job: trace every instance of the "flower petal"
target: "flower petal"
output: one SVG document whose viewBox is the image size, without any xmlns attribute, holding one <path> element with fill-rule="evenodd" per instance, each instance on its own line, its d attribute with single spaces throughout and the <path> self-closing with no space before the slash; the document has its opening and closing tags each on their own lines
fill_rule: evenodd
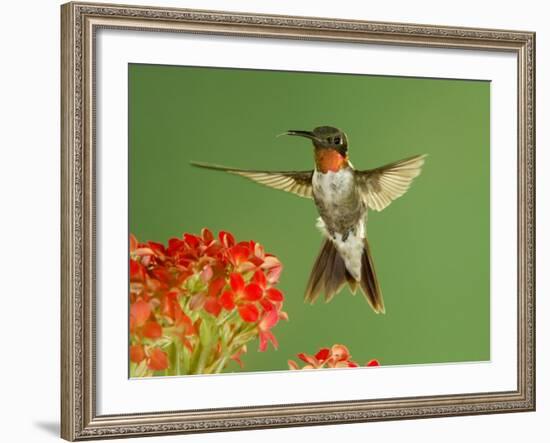
<svg viewBox="0 0 550 443">
<path fill-rule="evenodd" d="M 149 303 L 140 298 L 136 302 L 131 305 L 130 311 L 130 315 L 134 320 L 137 327 L 141 327 L 147 321 L 149 317 L 151 312 L 151 308 Z"/>
<path fill-rule="evenodd" d="M 314 357 L 321 361 L 324 361 L 328 359 L 330 355 L 330 349 L 328 348 L 321 348 Z"/>
<path fill-rule="evenodd" d="M 262 245 L 258 243 L 255 243 L 253 247 L 254 253 L 255 256 L 263 260 L 265 255 L 265 253 L 264 249 Z"/>
<path fill-rule="evenodd" d="M 168 242 L 168 247 L 166 253 L 171 256 L 173 256 L 178 252 L 181 250 L 185 250 L 186 246 L 186 244 L 182 239 L 176 238 L 170 238 Z"/>
<path fill-rule="evenodd" d="M 212 279 L 213 275 L 213 270 L 211 266 L 210 265 L 206 265 L 202 270 L 200 274 L 201 281 L 204 283 L 207 283 Z"/>
<path fill-rule="evenodd" d="M 133 281 L 143 281 L 145 277 L 145 268 L 137 261 L 132 259 L 131 258 L 129 262 L 130 266 L 130 279 Z"/>
<path fill-rule="evenodd" d="M 267 255 L 264 259 L 262 267 L 264 269 L 270 269 L 281 266 L 281 264 L 280 260 L 276 257 L 272 255 Z"/>
<path fill-rule="evenodd" d="M 276 306 L 271 302 L 265 298 L 262 298 L 259 302 L 262 307 L 266 312 L 269 311 L 276 311 Z"/>
<path fill-rule="evenodd" d="M 275 284 L 279 281 L 281 273 L 282 273 L 282 266 L 280 265 L 270 268 L 267 273 L 267 279 L 270 284 Z"/>
<path fill-rule="evenodd" d="M 266 297 L 270 300 L 276 302 L 280 302 L 284 300 L 284 296 L 283 296 L 282 292 L 275 288 L 269 288 L 266 292 Z"/>
<path fill-rule="evenodd" d="M 148 338 L 154 339 L 159 338 L 162 336 L 162 328 L 158 322 L 154 321 L 150 321 L 145 324 L 143 331 L 144 336 Z"/>
<path fill-rule="evenodd" d="M 245 284 L 243 277 L 240 274 L 236 273 L 232 273 L 230 276 L 230 284 L 233 291 L 237 292 L 241 292 L 244 290 Z"/>
<path fill-rule="evenodd" d="M 193 248 L 197 248 L 200 244 L 202 239 L 197 236 L 187 233 L 185 233 L 183 237 L 184 237 L 184 241 L 191 247 Z"/>
<path fill-rule="evenodd" d="M 204 306 L 204 309 L 208 312 L 216 317 L 218 316 L 222 308 L 222 306 L 216 297 L 210 296 L 209 295 L 206 299 Z"/>
<path fill-rule="evenodd" d="M 238 310 L 239 314 L 244 321 L 252 323 L 257 321 L 259 317 L 259 312 L 256 306 L 252 304 L 245 304 L 240 306 L 239 306 Z"/>
<path fill-rule="evenodd" d="M 172 278 L 171 274 L 170 273 L 166 268 L 162 267 L 157 267 L 153 269 L 150 272 L 158 281 L 165 284 L 169 284 Z"/>
<path fill-rule="evenodd" d="M 235 242 L 235 240 L 232 234 L 228 232 L 223 231 L 219 231 L 219 239 L 222 244 L 227 248 L 234 246 Z"/>
<path fill-rule="evenodd" d="M 288 360 L 287 362 L 290 370 L 298 370 L 299 368 L 298 364 L 294 361 L 292 360 Z"/>
<path fill-rule="evenodd" d="M 132 234 L 130 234 L 130 242 L 129 240 L 130 246 L 130 253 L 132 253 L 138 246 L 138 241 L 136 237 Z"/>
<path fill-rule="evenodd" d="M 241 355 L 247 352 L 247 346 L 245 345 L 243 345 L 238 351 L 233 354 L 230 358 L 238 363 L 242 370 L 243 367 L 244 369 L 244 365 L 240 357 L 241 357 Z"/>
<path fill-rule="evenodd" d="M 140 363 L 145 357 L 145 353 L 142 345 L 132 345 L 134 346 L 130 346 L 130 360 L 135 363 Z"/>
<path fill-rule="evenodd" d="M 241 244 L 239 244 L 230 248 L 229 253 L 233 264 L 237 265 L 246 261 L 250 255 L 250 251 L 248 247 Z"/>
<path fill-rule="evenodd" d="M 267 349 L 268 342 L 267 333 L 265 332 L 260 331 L 259 336 L 259 351 L 261 352 L 265 352 Z"/>
<path fill-rule="evenodd" d="M 247 284 L 244 290 L 244 300 L 254 302 L 252 301 L 257 301 L 261 299 L 263 296 L 263 290 L 258 284 L 254 283 Z"/>
<path fill-rule="evenodd" d="M 265 288 L 267 284 L 267 280 L 265 275 L 263 271 L 259 268 L 254 274 L 251 281 L 259 285 L 260 287 Z"/>
<path fill-rule="evenodd" d="M 259 337 L 260 341 L 259 350 L 261 352 L 263 352 L 267 350 L 268 342 L 271 342 L 275 350 L 276 349 L 278 348 L 278 343 L 274 335 L 269 331 L 260 331 Z"/>
<path fill-rule="evenodd" d="M 211 281 L 208 290 L 208 294 L 211 296 L 218 296 L 221 291 L 226 284 L 226 280 L 222 276 Z"/>
<path fill-rule="evenodd" d="M 133 251 L 133 255 L 139 256 L 141 257 L 143 256 L 154 255 L 154 250 L 148 247 L 138 247 Z"/>
<path fill-rule="evenodd" d="M 150 352 L 148 366 L 150 370 L 159 371 L 168 368 L 168 357 L 166 353 L 159 348 L 155 348 Z"/>
<path fill-rule="evenodd" d="M 319 364 L 318 360 L 313 356 L 304 353 L 300 353 L 296 355 L 299 358 L 303 361 L 314 367 L 317 367 Z"/>
<path fill-rule="evenodd" d="M 331 349 L 332 353 L 333 358 L 334 357 L 335 361 L 343 361 L 348 360 L 350 356 L 348 348 L 346 346 L 338 344 L 334 344 Z"/>
<path fill-rule="evenodd" d="M 367 362 L 366 366 L 369 367 L 375 367 L 380 366 L 379 360 L 373 359 L 368 362 Z"/>
<path fill-rule="evenodd" d="M 207 228 L 203 228 L 201 232 L 201 235 L 203 240 L 206 245 L 209 245 L 214 239 L 213 233 Z"/>
<path fill-rule="evenodd" d="M 151 249 L 155 255 L 163 259 L 166 253 L 165 246 L 160 243 L 149 241 L 148 244 Z"/>
<path fill-rule="evenodd" d="M 261 331 L 267 331 L 274 327 L 277 323 L 279 319 L 279 315 L 277 311 L 275 310 L 271 310 L 266 312 L 260 322 L 259 327 Z"/>
<path fill-rule="evenodd" d="M 224 292 L 223 292 L 219 300 L 223 308 L 227 310 L 231 310 L 234 309 L 235 305 L 234 300 L 234 293 L 231 291 L 226 291 Z"/>
</svg>

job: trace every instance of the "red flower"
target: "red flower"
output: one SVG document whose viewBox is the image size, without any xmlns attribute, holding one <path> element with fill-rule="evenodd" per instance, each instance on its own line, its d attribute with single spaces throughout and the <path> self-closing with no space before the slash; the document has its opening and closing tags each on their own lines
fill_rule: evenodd
<svg viewBox="0 0 550 443">
<path fill-rule="evenodd" d="M 157 371 L 161 371 L 168 368 L 168 356 L 165 352 L 158 348 L 153 348 L 150 352 L 148 360 L 148 366 L 150 370 Z"/>
<path fill-rule="evenodd" d="M 339 344 L 335 344 L 330 348 L 321 348 L 314 356 L 302 353 L 297 354 L 298 358 L 306 363 L 302 369 L 318 369 L 326 367 L 332 368 L 355 367 L 359 366 L 357 363 L 351 360 L 351 356 L 347 347 Z M 296 370 L 300 369 L 297 363 L 292 360 L 288 360 L 288 365 L 291 370 Z M 370 360 L 365 366 L 380 366 L 378 360 Z"/>
<path fill-rule="evenodd" d="M 131 317 L 135 322 L 138 327 L 142 326 L 146 322 L 149 317 L 151 312 L 151 308 L 149 303 L 139 298 L 131 307 L 130 313 Z"/>
<path fill-rule="evenodd" d="M 134 331 L 138 328 L 142 328 L 145 324 L 149 318 L 151 313 L 151 308 L 150 303 L 143 300 L 144 299 L 139 298 L 135 303 L 131 304 L 130 311 L 130 331 Z"/>
<path fill-rule="evenodd" d="M 278 347 L 278 343 L 276 339 L 271 330 L 277 323 L 279 319 L 279 313 L 275 310 L 270 310 L 265 313 L 263 317 L 259 323 L 259 350 L 263 352 L 267 350 L 268 343 L 271 342 L 274 348 L 277 349 Z"/>
<path fill-rule="evenodd" d="M 326 348 L 321 348 L 314 356 L 303 353 L 297 354 L 298 358 L 308 364 L 302 369 L 318 369 L 323 367 L 327 362 L 331 356 L 330 349 Z"/>
<path fill-rule="evenodd" d="M 235 244 L 235 240 L 232 234 L 228 232 L 224 231 L 220 231 L 219 235 L 219 239 L 223 246 L 227 248 L 231 247 Z"/>
<path fill-rule="evenodd" d="M 139 364 L 144 360 L 146 360 L 148 368 L 154 371 L 160 371 L 166 369 L 168 366 L 168 358 L 167 353 L 158 348 L 153 348 L 146 351 L 142 345 L 134 345 L 130 347 L 130 360 L 135 363 Z"/>
<path fill-rule="evenodd" d="M 246 348 L 246 342 L 258 337 L 260 351 L 266 351 L 270 342 L 276 349 L 278 345 L 272 330 L 279 320 L 288 318 L 282 307 L 284 300 L 282 292 L 274 287 L 278 282 L 282 268 L 280 261 L 272 254 L 267 254 L 259 243 L 252 240 L 237 242 L 231 233 L 222 230 L 216 238 L 210 230 L 204 228 L 199 235 L 185 233 L 179 238 L 169 238 L 167 246 L 154 242 L 139 242 L 134 235 L 130 236 L 129 272 L 130 276 L 130 359 L 134 364 L 146 360 L 148 371 L 139 370 L 139 375 L 152 375 L 152 371 L 167 370 L 169 361 L 176 357 L 166 354 L 178 351 L 183 356 L 181 349 L 170 345 L 178 340 L 191 355 L 184 357 L 198 360 L 194 354 L 201 350 L 200 342 L 204 339 L 216 344 L 207 359 L 200 359 L 202 365 L 208 364 L 208 368 L 204 367 L 192 368 L 198 373 L 203 370 L 220 372 L 229 358 L 241 363 L 239 357 Z M 209 320 L 210 316 L 216 317 L 215 323 Z M 177 367 L 190 367 L 182 364 Z"/>
<path fill-rule="evenodd" d="M 220 302 L 223 307 L 227 310 L 232 310 L 237 306 L 239 314 L 244 321 L 249 322 L 255 322 L 258 320 L 260 313 L 258 308 L 253 304 L 262 298 L 263 294 L 263 290 L 258 284 L 253 282 L 246 284 L 240 273 L 232 273 L 230 276 L 230 285 L 231 289 L 224 292 L 221 297 Z"/>
<path fill-rule="evenodd" d="M 162 327 L 156 321 L 152 321 L 147 323 L 144 327 L 143 331 L 143 335 L 148 338 L 154 339 L 159 338 L 162 336 Z"/>
<path fill-rule="evenodd" d="M 331 349 L 331 353 L 332 357 L 335 362 L 347 361 L 350 357 L 349 349 L 344 345 L 334 344 Z"/>
<path fill-rule="evenodd" d="M 244 365 L 241 359 L 242 354 L 246 353 L 247 351 L 247 346 L 245 345 L 241 346 L 238 351 L 233 354 L 230 358 L 239 364 L 239 365 L 242 369 L 244 366 Z"/>
<path fill-rule="evenodd" d="M 144 349 L 142 345 L 132 345 L 134 346 L 130 346 L 130 359 L 132 362 L 139 363 L 146 358 Z"/>
</svg>

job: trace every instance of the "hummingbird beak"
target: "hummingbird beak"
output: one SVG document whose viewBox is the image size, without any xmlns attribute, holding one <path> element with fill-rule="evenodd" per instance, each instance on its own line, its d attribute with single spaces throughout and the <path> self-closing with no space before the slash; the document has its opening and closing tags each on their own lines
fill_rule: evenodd
<svg viewBox="0 0 550 443">
<path fill-rule="evenodd" d="M 316 138 L 312 131 L 292 130 L 288 130 L 287 132 L 280 134 L 280 136 L 284 135 L 295 136 L 299 136 L 311 139 L 311 140 L 315 140 Z"/>
</svg>

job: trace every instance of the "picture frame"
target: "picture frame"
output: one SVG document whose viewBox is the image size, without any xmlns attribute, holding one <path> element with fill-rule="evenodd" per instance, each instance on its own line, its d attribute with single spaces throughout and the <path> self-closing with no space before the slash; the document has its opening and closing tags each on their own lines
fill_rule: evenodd
<svg viewBox="0 0 550 443">
<path fill-rule="evenodd" d="M 61 437 L 70 441 L 117 437 L 144 436 L 345 423 L 529 411 L 535 411 L 535 34 L 531 32 L 304 17 L 274 16 L 257 14 L 71 2 L 61 6 L 61 80 L 62 84 L 61 145 L 61 240 L 62 288 L 61 303 Z M 515 351 L 512 369 L 515 389 L 488 389 L 441 394 L 380 396 L 372 398 L 269 402 L 260 399 L 240 406 L 216 406 L 204 400 L 204 404 L 175 410 L 172 404 L 152 410 L 138 411 L 127 409 L 116 412 L 100 413 L 99 406 L 105 404 L 98 392 L 107 384 L 97 375 L 105 359 L 97 359 L 106 336 L 96 333 L 108 319 L 97 318 L 102 302 L 98 297 L 98 258 L 107 244 L 99 228 L 98 215 L 108 217 L 108 211 L 96 192 L 109 173 L 98 168 L 103 164 L 98 154 L 98 144 L 103 140 L 97 126 L 100 110 L 96 104 L 106 71 L 98 71 L 97 58 L 100 51 L 97 34 L 103 30 L 112 30 L 132 38 L 136 35 L 154 35 L 215 36 L 221 39 L 252 39 L 269 53 L 269 42 L 316 42 L 337 45 L 375 46 L 392 51 L 395 47 L 405 51 L 470 51 L 487 55 L 506 54 L 514 57 L 516 81 L 512 93 L 517 105 L 514 109 L 517 125 L 514 139 L 517 203 L 515 258 L 515 311 L 516 340 L 509 344 Z M 492 145 L 491 154 L 492 174 L 499 168 L 500 152 Z M 300 379 L 302 383 L 320 384 L 321 380 L 310 373 Z M 119 126 L 126 127 L 127 123 L 121 116 Z M 266 375 L 259 373 L 254 375 L 257 381 Z M 216 382 L 221 388 L 228 378 Z M 188 383 L 203 383 L 199 377 Z"/>
</svg>

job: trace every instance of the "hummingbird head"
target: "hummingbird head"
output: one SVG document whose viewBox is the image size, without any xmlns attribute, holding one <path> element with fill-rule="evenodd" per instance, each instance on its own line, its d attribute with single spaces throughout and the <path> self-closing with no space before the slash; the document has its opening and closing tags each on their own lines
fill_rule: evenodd
<svg viewBox="0 0 550 443">
<path fill-rule="evenodd" d="M 314 152 L 317 169 L 324 173 L 331 171 L 336 172 L 348 165 L 348 143 L 346 134 L 341 130 L 337 128 L 329 126 L 319 126 L 312 131 L 294 130 L 289 130 L 283 135 L 299 136 L 309 138 L 312 142 L 315 150 Z"/>
</svg>

